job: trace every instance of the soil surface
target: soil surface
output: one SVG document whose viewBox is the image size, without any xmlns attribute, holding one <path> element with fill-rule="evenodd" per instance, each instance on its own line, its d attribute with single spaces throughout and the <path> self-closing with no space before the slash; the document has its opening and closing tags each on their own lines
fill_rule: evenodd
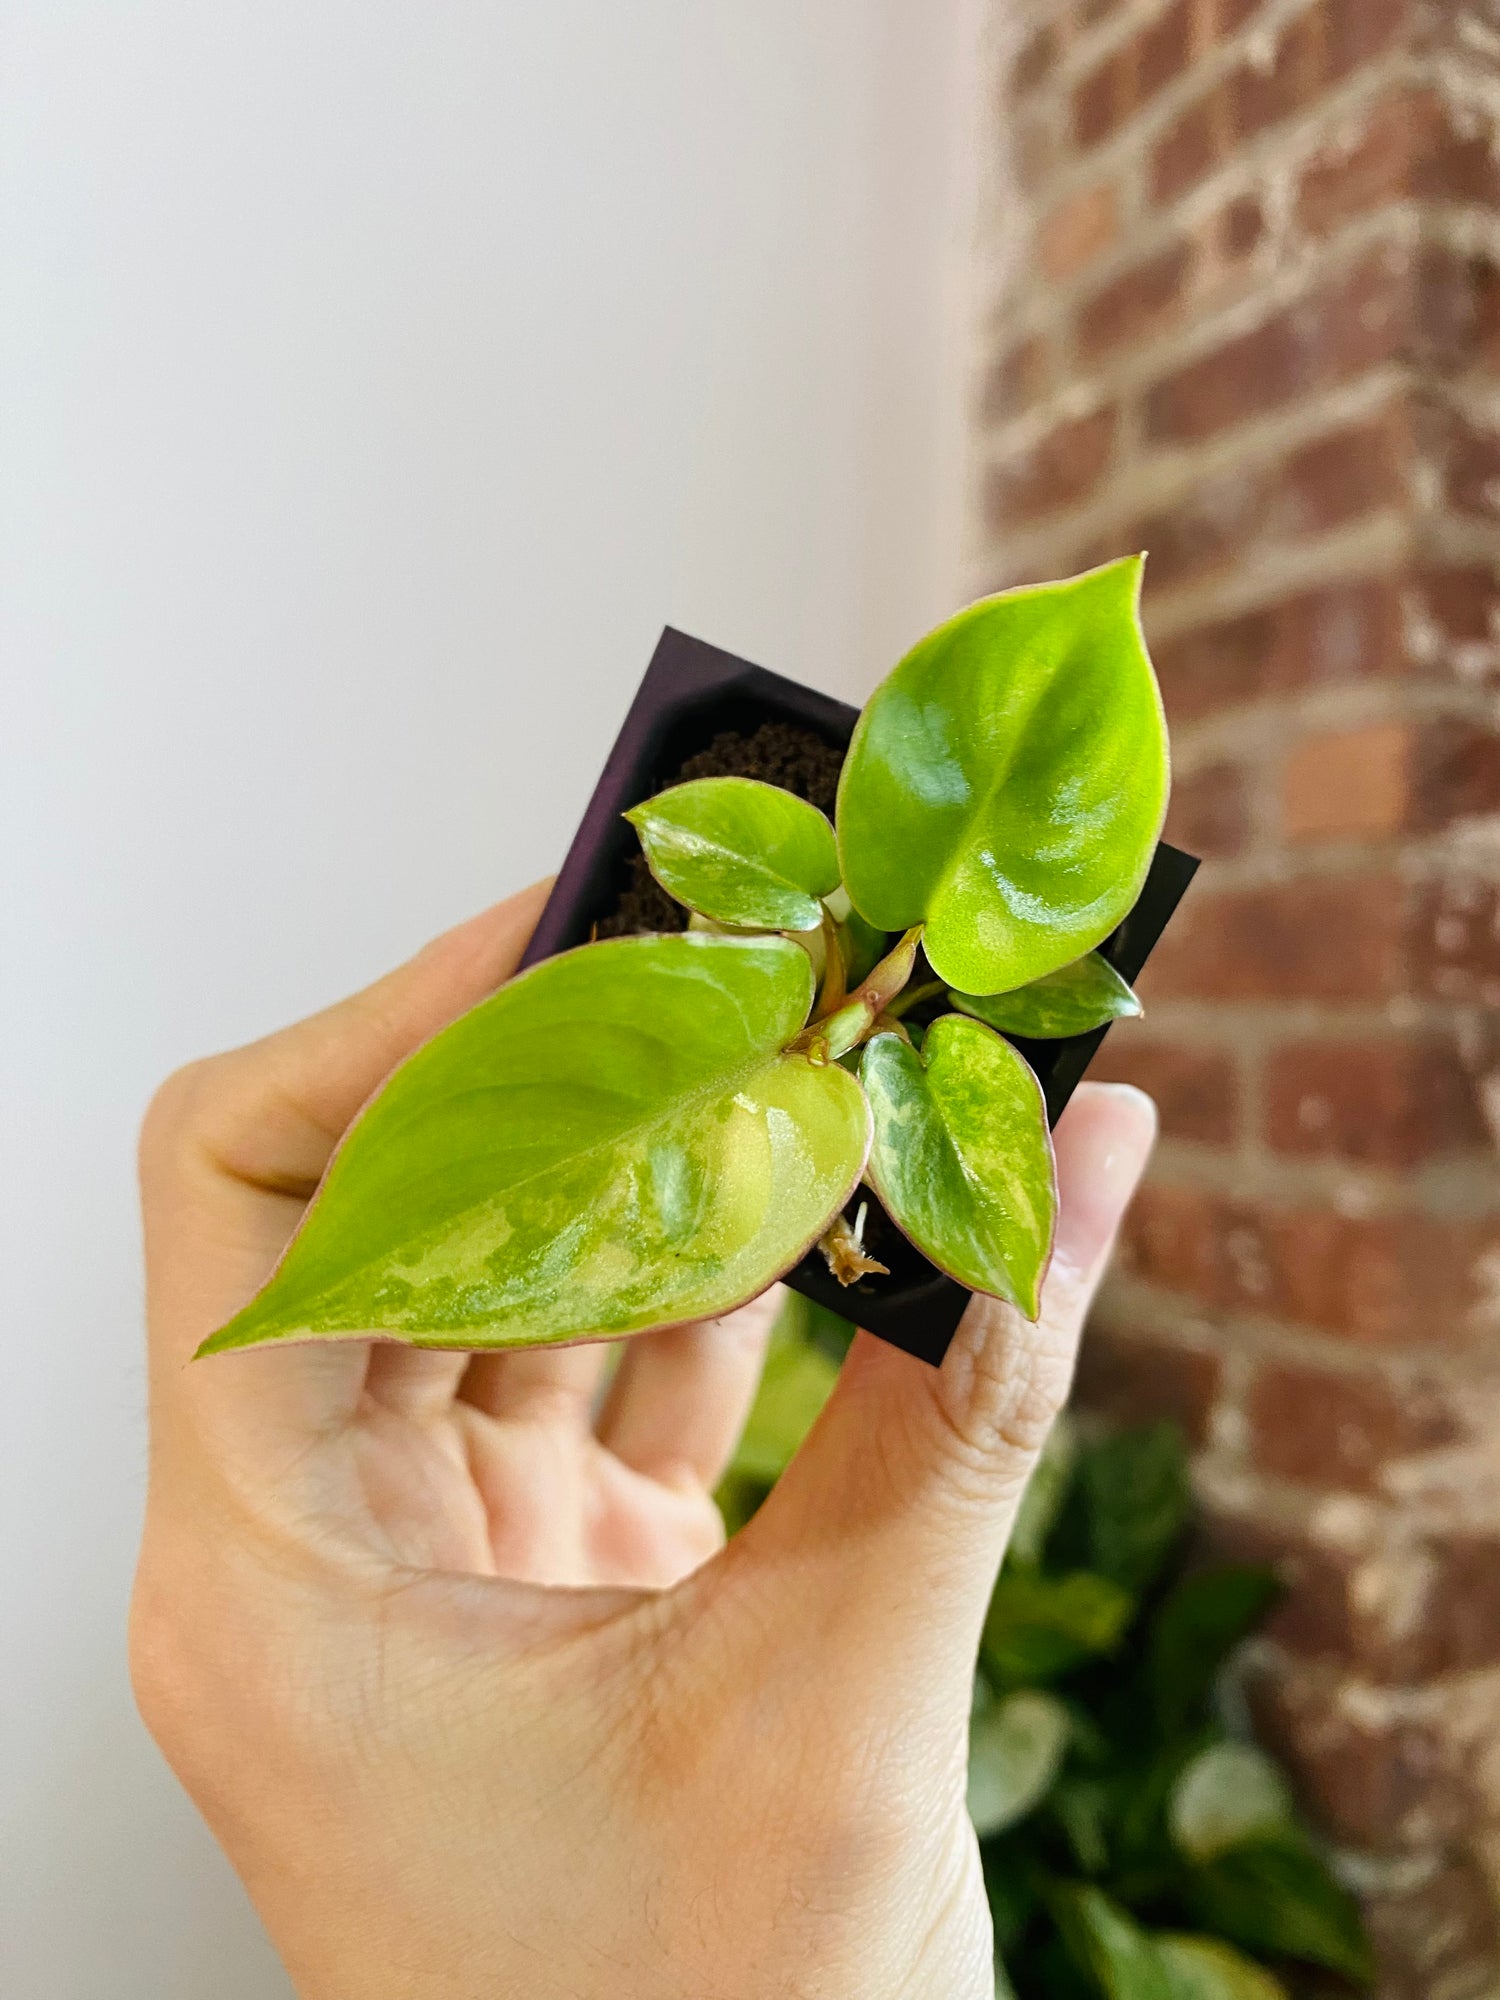
<svg viewBox="0 0 1500 2000">
<path fill-rule="evenodd" d="M 785 722 L 767 722 L 748 735 L 728 730 L 715 736 L 708 747 L 689 758 L 663 787 L 706 777 L 741 776 L 761 780 L 795 793 L 832 818 L 843 754 L 812 732 Z M 654 880 L 642 852 L 631 855 L 623 886 L 611 911 L 596 924 L 595 936 L 600 939 L 652 932 L 673 932 L 685 929 L 688 915 Z"/>
</svg>

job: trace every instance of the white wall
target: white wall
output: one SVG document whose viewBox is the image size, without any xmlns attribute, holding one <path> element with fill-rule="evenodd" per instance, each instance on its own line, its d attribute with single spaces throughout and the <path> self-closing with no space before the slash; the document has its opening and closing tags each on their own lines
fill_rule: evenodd
<svg viewBox="0 0 1500 2000">
<path fill-rule="evenodd" d="M 557 860 L 664 620 L 841 692 L 861 690 L 950 600 L 958 550 L 960 394 L 954 272 L 961 267 L 975 0 L 404 0 L 0 0 L 0 641 L 3 1345 L 0 1990 L 14 2000 L 225 2000 L 287 1991 L 239 1891 L 130 1713 L 121 1636 L 141 1490 L 141 1376 L 132 1133 L 151 1082 L 179 1061 L 291 1017 L 375 974 L 438 929 Z"/>
</svg>

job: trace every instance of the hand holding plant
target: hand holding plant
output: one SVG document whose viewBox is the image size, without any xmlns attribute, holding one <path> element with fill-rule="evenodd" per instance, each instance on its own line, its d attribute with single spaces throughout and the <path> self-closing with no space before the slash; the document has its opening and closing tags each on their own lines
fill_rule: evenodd
<svg viewBox="0 0 1500 2000">
<path fill-rule="evenodd" d="M 755 1388 L 769 1308 L 633 1340 L 601 1405 L 605 1346 L 457 1355 L 363 1340 L 288 1345 L 188 1367 L 195 1346 L 261 1285 L 349 1121 L 391 1067 L 509 974 L 541 903 L 533 893 L 450 935 L 368 993 L 258 1045 L 191 1067 L 158 1096 L 142 1144 L 150 1325 L 151 1459 L 147 1522 L 132 1621 L 132 1666 L 144 1715 L 244 1878 L 303 2000 L 438 2000 L 489 1992 L 545 2000 L 716 2000 L 810 1990 L 856 2000 L 992 2000 L 989 1915 L 964 1789 L 971 1673 L 991 1586 L 1028 1471 L 1067 1386 L 1080 1323 L 1151 1137 L 1150 1107 L 1134 1091 L 1084 1087 L 1057 1128 L 1059 1225 L 1037 1324 L 991 1298 L 975 1300 L 940 1371 L 861 1337 L 816 1428 L 768 1504 L 726 1550 L 711 1496 Z"/>
</svg>

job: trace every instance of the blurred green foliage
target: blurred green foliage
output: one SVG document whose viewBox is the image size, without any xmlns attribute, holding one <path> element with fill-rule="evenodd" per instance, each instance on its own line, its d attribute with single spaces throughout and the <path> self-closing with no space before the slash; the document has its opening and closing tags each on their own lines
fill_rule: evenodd
<svg viewBox="0 0 1500 2000">
<path fill-rule="evenodd" d="M 1260 1568 L 1186 1566 L 1191 1504 L 1183 1437 L 1165 1423 L 1083 1440 L 1064 1418 L 1030 1481 L 986 1619 L 973 1705 L 969 1793 L 995 1925 L 997 1996 L 1019 2000 L 1287 2000 L 1286 1978 L 1311 1967 L 1366 1985 L 1373 1967 L 1358 1911 L 1296 1815 L 1287 1783 L 1270 1758 L 1232 1725 L 1221 1695 L 1226 1664 L 1278 1595 L 1274 1576 Z M 718 1495 L 731 1533 L 749 1519 L 787 1464 L 830 1393 L 852 1329 L 796 1294 L 788 1294 L 744 1441 Z"/>
</svg>

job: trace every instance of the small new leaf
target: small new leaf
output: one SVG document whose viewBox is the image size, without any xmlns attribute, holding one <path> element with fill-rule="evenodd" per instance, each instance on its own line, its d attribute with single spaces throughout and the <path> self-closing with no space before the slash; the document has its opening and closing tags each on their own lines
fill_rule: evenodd
<svg viewBox="0 0 1500 2000">
<path fill-rule="evenodd" d="M 869 1144 L 869 1112 L 857 1081 L 837 1065 L 818 1067 L 784 1047 L 806 1019 L 815 983 L 808 954 L 788 938 L 683 934 L 610 940 L 540 963 L 445 1030 L 398 1069 L 347 1135 L 303 1224 L 267 1287 L 199 1351 L 210 1352 L 285 1338 L 385 1335 L 414 1345 L 454 1349 L 518 1346 L 634 1332 L 718 1315 L 754 1296 L 810 1248 L 857 1184 Z"/>
<path fill-rule="evenodd" d="M 1003 1033 L 1034 1039 L 1052 1039 L 1087 1033 L 1115 1019 L 1138 1017 L 1143 1009 L 1128 982 L 1097 952 L 1093 952 L 1015 991 L 987 996 L 950 992 L 949 999 L 955 1007 Z"/>
<path fill-rule="evenodd" d="M 833 831 L 826 817 L 808 802 L 778 787 L 747 778 L 725 777 L 688 781 L 650 799 L 625 814 L 638 831 L 650 869 L 663 888 L 685 906 L 715 920 L 745 928 L 797 931 L 817 930 L 822 921 L 821 898 L 838 887 L 839 867 Z"/>
<path fill-rule="evenodd" d="M 860 1070 L 875 1124 L 867 1175 L 894 1221 L 939 1268 L 976 1290 L 1007 1299 L 1034 1320 L 1040 1308 L 1040 1290 L 1051 1248 L 1057 1201 L 1054 1161 L 1042 1095 L 1033 1071 L 1008 1043 L 978 1022 L 948 1014 L 931 1024 L 920 1052 L 894 1032 L 880 1032 L 867 1043 Z"/>
<path fill-rule="evenodd" d="M 1096 947 L 1132 907 L 1140 891 L 1162 823 L 1168 788 L 1167 740 L 1161 702 L 1137 618 L 1141 560 L 1133 556 L 1061 583 L 1010 591 L 971 606 L 921 640 L 877 689 L 859 720 L 841 778 L 836 819 L 844 882 L 854 906 L 874 925 L 892 932 L 925 922 L 925 950 L 935 973 L 962 993 L 991 994 L 1025 986 Z"/>
</svg>

